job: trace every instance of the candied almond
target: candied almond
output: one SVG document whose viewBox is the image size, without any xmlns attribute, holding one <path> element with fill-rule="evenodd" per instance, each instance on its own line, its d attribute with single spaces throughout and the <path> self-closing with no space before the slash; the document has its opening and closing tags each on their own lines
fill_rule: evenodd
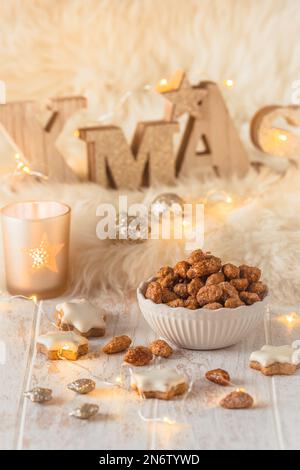
<svg viewBox="0 0 300 470">
<path fill-rule="evenodd" d="M 103 346 L 102 351 L 107 354 L 112 354 L 122 352 L 129 348 L 130 345 L 132 341 L 127 335 L 119 335 L 121 336 L 116 336 L 111 339 L 107 344 Z"/>
<path fill-rule="evenodd" d="M 193 278 L 187 285 L 187 290 L 189 295 L 192 296 L 196 296 L 196 295 L 198 292 L 204 285 L 203 281 L 199 278 Z"/>
<path fill-rule="evenodd" d="M 235 266 L 234 264 L 228 263 L 223 265 L 222 270 L 227 279 L 230 279 L 228 280 L 239 278 L 240 274 L 240 270 L 239 267 Z"/>
<path fill-rule="evenodd" d="M 162 301 L 163 303 L 167 303 L 173 300 L 177 299 L 177 294 L 176 296 L 175 292 L 174 292 L 167 288 L 163 288 L 162 291 Z"/>
<path fill-rule="evenodd" d="M 144 346 L 137 346 L 133 348 L 129 348 L 127 352 L 124 357 L 124 361 L 135 366 L 142 366 L 146 365 L 150 363 L 153 357 L 152 353 L 150 349 Z"/>
<path fill-rule="evenodd" d="M 170 274 L 174 274 L 172 267 L 168 266 L 164 266 L 162 267 L 161 267 L 156 276 L 159 278 L 164 277 Z"/>
<path fill-rule="evenodd" d="M 205 257 L 205 253 L 200 249 L 196 249 L 198 250 L 194 250 L 190 255 L 187 260 L 188 263 L 192 265 L 192 264 L 196 263 L 201 260 Z"/>
<path fill-rule="evenodd" d="M 223 273 L 222 272 L 218 272 L 218 273 L 211 274 L 207 279 L 206 281 L 206 285 L 209 285 L 218 284 L 225 281 L 225 278 Z"/>
<path fill-rule="evenodd" d="M 221 261 L 219 258 L 212 256 L 209 257 L 204 259 L 196 263 L 188 270 L 187 275 L 190 279 L 192 279 L 196 277 L 200 277 L 209 275 L 215 273 L 219 271 L 221 267 Z"/>
<path fill-rule="evenodd" d="M 162 303 L 162 287 L 159 282 L 153 281 L 148 284 L 145 295 L 146 298 L 151 300 L 156 303 Z"/>
<path fill-rule="evenodd" d="M 238 297 L 230 297 L 225 301 L 224 306 L 226 308 L 237 308 L 237 307 L 245 305 L 245 303 Z"/>
<path fill-rule="evenodd" d="M 202 306 L 216 302 L 217 302 L 221 299 L 223 292 L 222 288 L 218 285 L 211 285 L 209 286 L 205 286 L 200 289 L 197 295 L 197 300 L 200 306 Z"/>
<path fill-rule="evenodd" d="M 230 280 L 230 284 L 238 291 L 243 291 L 247 289 L 249 284 L 249 281 L 245 278 L 236 278 L 238 279 L 234 279 Z"/>
<path fill-rule="evenodd" d="M 224 307 L 223 306 L 222 304 L 217 302 L 213 302 L 213 303 L 206 304 L 202 307 L 205 309 L 214 310 L 216 310 Z"/>
<path fill-rule="evenodd" d="M 174 267 L 174 273 L 184 279 L 187 277 L 187 271 L 189 270 L 190 266 L 190 265 L 188 262 L 184 261 L 179 261 Z"/>
<path fill-rule="evenodd" d="M 230 376 L 228 372 L 220 368 L 219 368 L 208 371 L 205 375 L 206 379 L 212 382 L 222 386 L 227 386 L 230 382 Z"/>
<path fill-rule="evenodd" d="M 165 341 L 161 339 L 159 339 L 150 343 L 149 348 L 153 355 L 162 357 L 167 358 L 172 355 L 173 351 L 173 350 L 169 344 Z"/>
<path fill-rule="evenodd" d="M 259 281 L 261 274 L 261 270 L 257 267 L 253 267 L 245 265 L 241 265 L 240 268 L 240 277 L 242 278 L 246 278 L 251 283 Z"/>
<path fill-rule="evenodd" d="M 186 299 L 189 295 L 188 291 L 188 287 L 187 284 L 181 283 L 179 283 L 175 285 L 173 289 L 176 295 L 181 298 Z"/>
<path fill-rule="evenodd" d="M 253 405 L 253 398 L 247 393 L 241 390 L 237 390 L 232 392 L 227 395 L 220 401 L 220 405 L 225 408 L 230 409 L 240 409 L 251 408 Z"/>
<path fill-rule="evenodd" d="M 170 273 L 166 275 L 167 276 L 157 278 L 157 282 L 161 285 L 162 288 L 171 288 L 177 280 L 177 276 L 174 275 L 174 273 Z"/>
<path fill-rule="evenodd" d="M 180 299 L 178 298 L 174 300 L 167 303 L 167 305 L 173 308 L 180 307 L 184 307 L 185 305 L 185 303 L 183 299 Z"/>
<path fill-rule="evenodd" d="M 240 294 L 240 298 L 245 304 L 250 305 L 254 304 L 256 302 L 261 300 L 258 294 L 245 291 L 241 291 Z"/>
<path fill-rule="evenodd" d="M 238 291 L 234 288 L 235 287 L 228 282 L 226 281 L 219 284 L 217 285 L 220 286 L 222 290 L 222 294 L 221 298 L 222 302 L 224 302 L 229 298 L 234 297 L 238 297 Z"/>
<path fill-rule="evenodd" d="M 189 309 L 195 310 L 199 308 L 199 304 L 195 296 L 189 296 L 185 301 L 185 307 Z"/>
<path fill-rule="evenodd" d="M 256 282 L 251 283 L 247 291 L 258 294 L 260 298 L 263 298 L 266 294 L 268 289 L 266 284 L 260 281 Z"/>
</svg>

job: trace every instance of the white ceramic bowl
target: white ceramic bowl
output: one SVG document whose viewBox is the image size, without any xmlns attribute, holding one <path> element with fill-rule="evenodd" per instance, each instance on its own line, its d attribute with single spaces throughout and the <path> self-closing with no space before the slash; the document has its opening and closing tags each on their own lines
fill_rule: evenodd
<svg viewBox="0 0 300 470">
<path fill-rule="evenodd" d="M 137 298 L 142 313 L 145 319 L 153 330 L 160 336 L 164 337 L 178 346 L 189 349 L 207 350 L 223 348 L 235 344 L 244 338 L 254 329 L 260 324 L 264 317 L 265 308 L 269 301 L 267 296 L 263 301 L 257 302 L 250 306 L 243 306 L 233 309 L 225 308 L 221 308 L 217 310 L 200 309 L 192 310 L 182 307 L 172 308 L 165 304 L 157 304 L 144 296 L 148 282 L 142 282 L 137 290 Z"/>
</svg>

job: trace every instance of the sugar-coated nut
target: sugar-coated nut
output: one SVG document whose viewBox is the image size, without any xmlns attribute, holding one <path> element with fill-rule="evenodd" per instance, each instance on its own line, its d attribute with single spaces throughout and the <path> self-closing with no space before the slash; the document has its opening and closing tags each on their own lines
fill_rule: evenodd
<svg viewBox="0 0 300 470">
<path fill-rule="evenodd" d="M 197 278 L 198 277 L 198 273 L 197 269 L 194 269 L 194 267 L 192 267 L 188 270 L 187 275 L 187 277 L 192 280 L 193 279 Z"/>
<path fill-rule="evenodd" d="M 238 297 L 238 291 L 234 288 L 235 287 L 228 282 L 226 281 L 219 284 L 222 290 L 222 294 L 221 299 L 223 303 L 229 298 L 236 297 Z"/>
<path fill-rule="evenodd" d="M 205 378 L 208 380 L 219 385 L 223 386 L 227 386 L 230 382 L 230 376 L 228 372 L 222 369 L 218 368 L 217 369 L 211 370 L 207 372 L 206 371 Z"/>
<path fill-rule="evenodd" d="M 231 297 L 225 300 L 224 307 L 227 308 L 237 308 L 237 307 L 245 305 L 245 303 L 238 297 Z"/>
<path fill-rule="evenodd" d="M 267 291 L 267 285 L 260 281 L 252 283 L 251 283 L 247 291 L 258 294 L 260 298 L 262 298 L 266 295 Z"/>
<path fill-rule="evenodd" d="M 162 301 L 163 303 L 167 303 L 173 300 L 177 299 L 177 297 L 176 293 L 167 288 L 163 288 L 162 291 Z"/>
<path fill-rule="evenodd" d="M 174 283 L 177 282 L 177 276 L 174 275 L 174 273 L 170 273 L 166 275 L 167 276 L 157 278 L 157 282 L 161 285 L 162 288 L 169 288 L 173 287 Z"/>
<path fill-rule="evenodd" d="M 232 392 L 226 396 L 220 401 L 220 405 L 225 408 L 230 409 L 240 409 L 251 408 L 253 405 L 253 398 L 247 393 L 241 390 L 237 390 Z"/>
<path fill-rule="evenodd" d="M 167 358 L 172 355 L 173 351 L 171 347 L 166 341 L 159 339 L 150 343 L 149 348 L 153 355 L 161 357 Z"/>
<path fill-rule="evenodd" d="M 194 310 L 199 308 L 199 304 L 195 296 L 189 296 L 185 301 L 185 306 L 186 308 Z"/>
<path fill-rule="evenodd" d="M 129 348 L 127 352 L 124 357 L 124 361 L 135 366 L 142 366 L 146 365 L 150 363 L 153 357 L 151 350 L 149 348 L 142 346 L 137 346 L 133 348 Z"/>
<path fill-rule="evenodd" d="M 176 295 L 181 298 L 186 299 L 189 295 L 188 291 L 187 284 L 181 283 L 179 283 L 175 285 L 173 289 Z"/>
<path fill-rule="evenodd" d="M 240 299 L 248 305 L 251 305 L 256 302 L 261 300 L 258 294 L 245 291 L 241 291 L 240 294 Z"/>
<path fill-rule="evenodd" d="M 168 266 L 164 266 L 162 267 L 161 267 L 156 276 L 159 278 L 165 277 L 170 274 L 174 274 L 172 267 Z"/>
<path fill-rule="evenodd" d="M 246 278 L 251 283 L 259 281 L 261 274 L 261 270 L 257 267 L 253 267 L 245 265 L 241 265 L 243 266 L 240 266 L 240 277 L 242 278 Z"/>
<path fill-rule="evenodd" d="M 185 305 L 185 303 L 183 299 L 177 298 L 179 299 L 176 299 L 167 303 L 167 305 L 173 308 L 180 307 L 184 307 Z"/>
<path fill-rule="evenodd" d="M 238 291 L 244 291 L 248 288 L 249 282 L 246 278 L 237 278 L 239 279 L 234 279 L 230 280 L 230 284 Z"/>
<path fill-rule="evenodd" d="M 192 296 L 196 296 L 196 295 L 198 292 L 204 285 L 203 281 L 199 278 L 193 278 L 187 285 L 187 290 L 189 295 Z"/>
<path fill-rule="evenodd" d="M 145 295 L 146 298 L 151 300 L 156 303 L 162 303 L 162 287 L 159 282 L 153 281 L 148 284 Z"/>
<path fill-rule="evenodd" d="M 127 335 L 119 335 L 121 336 L 116 336 L 111 339 L 102 349 L 103 352 L 107 354 L 112 354 L 122 352 L 129 348 L 130 345 L 132 341 Z"/>
<path fill-rule="evenodd" d="M 235 266 L 234 264 L 228 263 L 223 265 L 222 270 L 227 279 L 230 279 L 228 280 L 239 278 L 240 274 L 240 270 L 239 267 Z"/>
<path fill-rule="evenodd" d="M 206 281 L 206 285 L 209 285 L 218 284 L 225 281 L 225 278 L 223 273 L 222 272 L 218 272 L 218 273 L 211 274 L 207 279 Z"/>
<path fill-rule="evenodd" d="M 188 270 L 187 275 L 190 279 L 192 279 L 196 277 L 200 277 L 209 275 L 215 273 L 219 271 L 221 267 L 221 260 L 218 258 L 214 256 L 210 256 L 196 263 Z"/>
<path fill-rule="evenodd" d="M 161 267 L 153 281 L 149 283 L 146 289 L 145 297 L 158 304 L 163 303 L 173 308 L 182 307 L 194 310 L 200 308 L 214 310 L 222 308 L 236 308 L 245 305 L 251 305 L 255 302 L 262 300 L 267 293 L 267 285 L 260 281 L 261 271 L 259 268 L 246 265 L 237 266 L 232 263 L 226 263 L 222 265 L 221 259 L 213 255 L 209 252 L 204 252 L 200 249 L 192 252 L 186 261 L 180 261 L 175 264 L 174 268 L 167 266 Z"/>
<path fill-rule="evenodd" d="M 202 307 L 205 309 L 214 310 L 216 310 L 224 307 L 223 306 L 222 304 L 217 302 L 213 302 L 213 303 L 206 304 Z"/>
<path fill-rule="evenodd" d="M 211 285 L 209 286 L 205 286 L 200 289 L 197 295 L 197 300 L 200 306 L 204 306 L 204 305 L 216 302 L 218 302 L 221 298 L 223 294 L 223 291 L 220 285 Z"/>
<path fill-rule="evenodd" d="M 200 249 L 196 249 L 198 250 L 194 250 L 190 255 L 187 260 L 188 263 L 192 265 L 198 262 L 204 258 L 205 257 L 205 253 Z"/>
<path fill-rule="evenodd" d="M 177 263 L 176 264 L 174 267 L 174 273 L 184 279 L 187 277 L 187 271 L 189 270 L 190 266 L 191 265 L 187 262 L 185 261 L 181 261 Z"/>
</svg>

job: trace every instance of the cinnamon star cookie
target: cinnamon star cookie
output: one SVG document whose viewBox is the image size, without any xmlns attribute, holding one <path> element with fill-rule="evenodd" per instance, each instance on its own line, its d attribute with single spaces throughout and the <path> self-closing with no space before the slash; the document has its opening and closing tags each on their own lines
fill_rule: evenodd
<svg viewBox="0 0 300 470">
<path fill-rule="evenodd" d="M 87 337 L 97 337 L 104 336 L 106 325 L 104 315 L 93 305 L 85 299 L 73 299 L 73 300 L 56 305 L 57 321 L 57 326 L 63 330 L 72 330 L 81 335 Z"/>
<path fill-rule="evenodd" d="M 88 350 L 88 340 L 82 336 L 78 335 L 73 331 L 56 331 L 52 332 L 49 332 L 46 334 L 39 336 L 37 340 L 37 350 L 42 353 L 46 355 L 50 360 L 55 360 L 64 358 L 70 360 L 77 360 L 79 356 L 87 354 Z"/>
<path fill-rule="evenodd" d="M 294 341 L 291 345 L 275 346 L 265 345 L 259 350 L 252 353 L 250 357 L 250 367 L 260 371 L 265 375 L 292 375 L 300 365 L 300 347 L 299 341 Z"/>
<path fill-rule="evenodd" d="M 136 371 L 131 371 L 131 387 L 141 396 L 145 398 L 156 398 L 166 400 L 170 400 L 176 396 L 184 394 L 188 390 L 188 385 L 185 377 L 177 372 L 175 369 L 169 368 L 164 368 L 162 369 L 154 369 L 142 372 Z"/>
</svg>

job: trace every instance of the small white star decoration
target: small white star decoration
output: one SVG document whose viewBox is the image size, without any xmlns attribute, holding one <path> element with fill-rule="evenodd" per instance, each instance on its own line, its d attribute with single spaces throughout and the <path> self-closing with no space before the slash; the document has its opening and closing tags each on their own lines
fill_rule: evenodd
<svg viewBox="0 0 300 470">
<path fill-rule="evenodd" d="M 40 243 L 38 247 L 34 248 L 25 249 L 24 251 L 32 258 L 32 268 L 36 271 L 40 270 L 44 268 L 48 269 L 53 272 L 58 272 L 57 264 L 56 261 L 56 257 L 63 247 L 64 243 L 50 245 L 47 234 L 44 234 Z"/>
</svg>

